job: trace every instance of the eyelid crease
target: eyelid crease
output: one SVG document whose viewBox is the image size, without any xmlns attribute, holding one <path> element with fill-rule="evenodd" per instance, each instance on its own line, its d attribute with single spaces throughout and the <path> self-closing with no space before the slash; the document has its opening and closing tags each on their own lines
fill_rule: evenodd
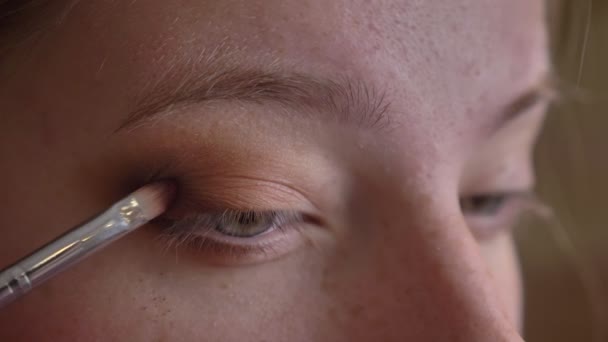
<svg viewBox="0 0 608 342">
<path fill-rule="evenodd" d="M 260 177 L 241 175 L 222 175 L 214 178 L 204 177 L 183 177 L 178 180 L 178 200 L 176 204 L 195 210 L 220 210 L 228 208 L 238 210 L 258 210 L 281 207 L 293 207 L 312 212 L 319 212 L 318 206 L 306 195 L 304 191 L 289 183 L 276 180 L 270 180 Z"/>
<path fill-rule="evenodd" d="M 462 194 L 461 193 L 460 198 L 480 196 L 499 195 L 509 196 L 513 198 L 517 197 L 518 198 L 532 198 L 536 197 L 535 191 L 531 189 L 529 190 L 497 190 L 478 192 L 473 192 Z"/>
</svg>

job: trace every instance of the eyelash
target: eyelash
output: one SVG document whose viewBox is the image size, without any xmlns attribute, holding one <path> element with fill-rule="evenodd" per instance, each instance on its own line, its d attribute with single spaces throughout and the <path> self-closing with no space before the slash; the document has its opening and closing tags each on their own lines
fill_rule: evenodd
<svg viewBox="0 0 608 342">
<path fill-rule="evenodd" d="M 313 219 L 295 211 L 285 210 L 242 210 L 228 209 L 220 212 L 210 212 L 194 214 L 178 219 L 161 218 L 155 221 L 162 229 L 161 238 L 166 244 L 166 249 L 188 246 L 222 262 L 228 259 L 236 263 L 246 263 L 246 260 L 255 261 L 266 260 L 270 254 L 279 255 L 282 243 L 292 234 L 301 232 L 306 223 L 317 223 Z M 460 199 L 460 207 L 474 235 L 481 239 L 489 239 L 502 231 L 510 229 L 525 210 L 525 202 L 529 202 L 531 195 L 527 193 L 510 192 L 499 192 L 495 193 L 481 194 L 465 196 Z"/>
<path fill-rule="evenodd" d="M 513 228 L 521 217 L 536 201 L 532 193 L 524 192 L 497 192 L 495 193 L 480 194 L 465 196 L 460 199 L 460 207 L 474 235 L 481 239 L 489 239 L 501 232 L 509 230 Z"/>
<path fill-rule="evenodd" d="M 250 257 L 255 260 L 256 255 L 265 257 L 281 248 L 281 244 L 290 234 L 298 233 L 303 225 L 312 220 L 299 212 L 284 210 L 267 210 L 261 211 L 228 209 L 221 212 L 215 212 L 195 214 L 177 220 L 167 219 L 160 219 L 156 222 L 162 229 L 161 237 L 166 243 L 167 249 L 182 246 L 193 247 L 200 252 L 209 253 L 211 257 L 216 256 L 238 260 L 244 257 Z M 239 229 L 234 228 L 240 225 L 250 226 L 253 221 L 262 224 L 262 229 L 251 234 L 247 234 L 246 230 L 240 229 L 246 234 L 239 234 Z"/>
<path fill-rule="evenodd" d="M 514 194 L 504 193 L 490 193 L 486 194 L 482 194 L 466 196 L 460 199 L 460 206 L 462 211 L 466 214 L 490 216 L 495 215 L 501 210 L 508 201 L 516 197 Z"/>
</svg>

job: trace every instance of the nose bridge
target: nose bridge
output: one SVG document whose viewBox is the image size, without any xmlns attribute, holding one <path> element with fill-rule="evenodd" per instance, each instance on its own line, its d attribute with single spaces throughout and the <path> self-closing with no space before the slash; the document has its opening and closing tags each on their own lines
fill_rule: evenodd
<svg viewBox="0 0 608 342">
<path fill-rule="evenodd" d="M 368 251 L 365 269 L 366 275 L 358 274 L 369 282 L 357 295 L 365 297 L 367 302 L 364 306 L 370 306 L 368 320 L 374 320 L 377 327 L 384 326 L 387 334 L 396 339 L 407 337 L 412 340 L 484 342 L 489 341 L 521 341 L 514 324 L 507 319 L 484 262 L 476 242 L 472 237 L 460 215 L 437 215 L 436 211 L 440 208 L 395 208 L 392 214 L 386 213 L 373 221 L 385 223 L 370 228 L 374 237 L 366 241 Z"/>
<path fill-rule="evenodd" d="M 417 304 L 417 314 L 434 323 L 438 332 L 437 340 L 448 337 L 450 341 L 520 341 L 514 325 L 506 317 L 504 309 L 494 288 L 486 265 L 480 254 L 477 243 L 470 233 L 460 213 L 438 215 L 441 209 L 431 204 L 428 208 L 412 208 L 407 216 L 393 221 L 392 227 L 385 230 L 386 236 L 380 239 L 382 246 L 377 246 L 382 252 L 378 254 L 380 264 L 389 266 L 392 261 L 400 260 L 402 274 L 391 279 L 393 288 L 389 291 Z M 402 290 L 409 287 L 411 293 Z"/>
</svg>

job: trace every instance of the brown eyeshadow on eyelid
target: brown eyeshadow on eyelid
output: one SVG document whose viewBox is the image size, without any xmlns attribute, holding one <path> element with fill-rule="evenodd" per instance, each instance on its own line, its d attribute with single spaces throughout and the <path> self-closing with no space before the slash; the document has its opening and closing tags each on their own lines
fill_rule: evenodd
<svg viewBox="0 0 608 342">
<path fill-rule="evenodd" d="M 130 165 L 153 165 L 147 171 L 145 167 L 131 167 L 140 171 L 138 180 L 174 179 L 178 184 L 178 198 L 168 214 L 178 216 L 192 211 L 229 209 L 246 210 L 275 210 L 279 209 L 302 210 L 314 216 L 322 206 L 318 201 L 325 201 L 322 185 L 329 183 L 335 170 L 328 167 L 327 153 L 318 152 L 317 142 L 294 141 L 292 133 L 288 134 L 275 125 L 263 126 L 263 132 L 251 133 L 251 115 L 228 113 L 227 117 L 217 118 L 222 111 L 219 107 L 217 113 L 204 113 L 209 120 L 190 122 L 189 126 L 184 123 L 188 115 L 183 116 L 179 123 L 162 121 L 133 130 L 120 132 L 114 136 L 128 142 L 129 155 L 139 160 Z M 278 129 L 280 134 L 273 134 Z"/>
<path fill-rule="evenodd" d="M 313 204 L 313 196 L 307 193 L 314 182 L 315 174 L 298 165 L 299 161 L 288 163 L 281 159 L 279 155 L 265 155 L 261 153 L 245 153 L 246 151 L 225 148 L 220 145 L 209 145 L 204 152 L 193 153 L 202 149 L 197 146 L 186 146 L 182 148 L 160 144 L 151 147 L 146 144 L 137 143 L 128 145 L 128 160 L 122 162 L 124 188 L 132 189 L 151 181 L 169 179 L 176 181 L 178 188 L 177 198 L 167 214 L 176 218 L 188 213 L 204 211 L 219 211 L 227 209 L 246 210 L 276 210 L 280 209 L 301 210 L 313 215 L 317 213 L 318 205 Z M 126 154 L 124 149 L 120 155 Z"/>
<path fill-rule="evenodd" d="M 205 176 L 197 177 L 193 175 L 179 177 L 177 180 L 178 184 L 178 200 L 166 215 L 177 216 L 195 212 L 214 211 L 221 211 L 226 209 L 245 210 L 300 210 L 312 215 L 316 213 L 317 209 L 304 193 L 288 183 L 270 179 L 241 174 Z"/>
</svg>

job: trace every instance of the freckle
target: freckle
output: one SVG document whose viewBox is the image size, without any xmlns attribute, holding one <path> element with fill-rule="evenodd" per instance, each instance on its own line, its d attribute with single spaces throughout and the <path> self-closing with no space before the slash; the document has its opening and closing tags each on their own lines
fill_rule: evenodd
<svg viewBox="0 0 608 342">
<path fill-rule="evenodd" d="M 220 288 L 224 289 L 228 289 L 229 285 L 226 283 L 221 283 L 220 286 Z"/>
</svg>

